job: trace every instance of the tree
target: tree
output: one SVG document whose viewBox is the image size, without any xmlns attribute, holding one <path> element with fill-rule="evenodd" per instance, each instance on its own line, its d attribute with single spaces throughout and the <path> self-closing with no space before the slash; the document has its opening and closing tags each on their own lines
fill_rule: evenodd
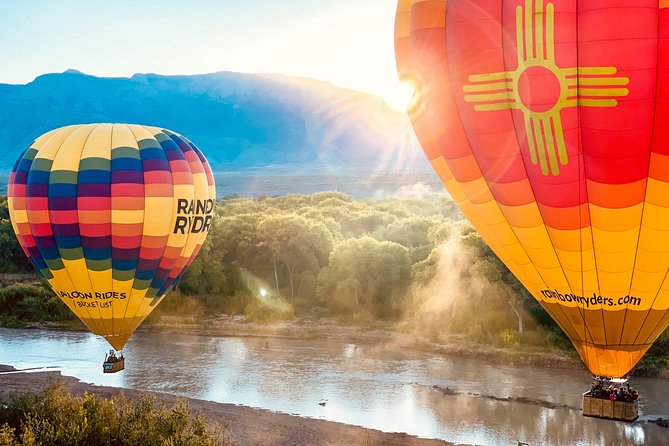
<svg viewBox="0 0 669 446">
<path fill-rule="evenodd" d="M 427 258 L 412 265 L 411 274 L 411 280 L 412 286 L 419 288 L 431 281 L 436 276 L 440 260 L 440 251 L 439 247 L 434 247 Z"/>
<path fill-rule="evenodd" d="M 212 245 L 212 249 L 225 265 L 245 269 L 259 273 L 265 272 L 258 260 L 262 255 L 259 245 L 258 228 L 264 214 L 258 213 L 245 213 L 237 215 L 227 216 L 214 221 L 212 231 L 209 235 Z"/>
<path fill-rule="evenodd" d="M 523 324 L 524 308 L 524 302 L 521 296 L 512 289 L 504 280 L 504 272 L 497 263 L 486 259 L 478 261 L 475 266 L 476 270 L 488 281 L 488 286 L 504 297 L 505 301 L 516 317 L 517 321 L 517 327 L 518 335 L 522 336 L 524 328 Z"/>
<path fill-rule="evenodd" d="M 13 229 L 9 216 L 8 204 L 6 196 L 0 196 L 0 272 L 11 273 L 27 273 L 35 270 L 20 246 Z"/>
<path fill-rule="evenodd" d="M 522 284 L 506 266 L 483 241 L 478 233 L 469 233 L 463 237 L 467 246 L 473 249 L 479 259 L 477 266 L 479 270 L 497 292 L 501 293 L 509 307 L 517 318 L 518 335 L 522 335 L 524 328 L 523 319 L 527 303 L 536 305 L 535 311 L 541 313 L 545 314 L 545 310 L 540 307 Z M 556 324 L 549 318 L 550 322 L 549 325 L 553 326 Z"/>
<path fill-rule="evenodd" d="M 411 263 L 407 248 L 396 243 L 385 241 L 379 241 L 370 237 L 347 240 L 336 246 L 329 258 L 329 265 L 320 272 L 317 293 L 323 303 L 335 311 L 352 314 L 361 311 L 367 311 L 378 316 L 388 316 L 396 313 L 410 283 Z"/>
<path fill-rule="evenodd" d="M 353 202 L 353 198 L 349 195 L 341 192 L 331 191 L 327 191 L 325 192 L 319 192 L 311 195 L 311 203 L 315 205 L 321 205 L 325 201 L 330 199 L 334 199 L 338 200 L 343 203 L 349 203 Z"/>
<path fill-rule="evenodd" d="M 326 264 L 328 256 L 332 249 L 334 242 L 333 236 L 324 224 L 295 214 L 279 214 L 265 217 L 258 226 L 259 247 L 266 249 L 271 257 L 276 295 L 280 295 L 279 275 L 278 266 L 283 265 L 288 276 L 291 299 L 295 296 L 296 281 L 304 271 L 318 272 L 320 268 Z"/>
<path fill-rule="evenodd" d="M 383 212 L 379 212 L 373 209 L 366 209 L 366 210 L 353 213 L 349 221 L 342 225 L 342 230 L 346 236 L 355 237 L 371 234 L 381 227 L 385 226 L 394 221 L 395 217 L 388 213 Z"/>
<path fill-rule="evenodd" d="M 394 221 L 384 227 L 379 228 L 374 234 L 374 238 L 381 240 L 385 240 L 397 243 L 409 249 L 413 264 L 426 259 L 432 248 L 429 234 L 432 228 L 438 225 L 436 220 L 424 217 L 411 216 Z"/>
<path fill-rule="evenodd" d="M 200 294 L 211 293 L 218 294 L 227 291 L 227 279 L 221 259 L 216 257 L 212 252 L 212 242 L 208 237 L 204 242 L 200 252 L 190 266 L 179 285 L 179 290 L 186 294 Z"/>
<path fill-rule="evenodd" d="M 456 230 L 450 220 L 440 222 L 439 224 L 430 227 L 427 232 L 427 238 L 432 246 L 437 246 L 447 241 L 453 234 Z"/>
</svg>

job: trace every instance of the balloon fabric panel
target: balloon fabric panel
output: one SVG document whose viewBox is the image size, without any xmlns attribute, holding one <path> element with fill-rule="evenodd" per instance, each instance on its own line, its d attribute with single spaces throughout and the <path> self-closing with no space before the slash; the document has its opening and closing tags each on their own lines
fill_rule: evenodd
<svg viewBox="0 0 669 446">
<path fill-rule="evenodd" d="M 10 177 L 8 198 L 12 223 L 24 252 L 58 295 L 92 332 L 104 336 L 116 350 L 121 349 L 131 334 L 157 304 L 178 282 L 198 252 L 211 225 L 215 194 L 213 175 L 205 158 L 193 144 L 179 135 L 159 128 L 119 124 L 90 124 L 65 127 L 48 133 L 37 139 L 18 160 Z"/>
<path fill-rule="evenodd" d="M 590 370 L 597 375 L 621 376 L 629 372 L 669 322 L 669 285 L 665 284 L 669 263 L 669 142 L 669 7 L 656 1 L 495 0 L 425 1 L 399 1 L 394 39 L 399 74 L 416 85 L 417 99 L 409 114 L 423 149 L 453 198 L 495 252 L 567 333 Z"/>
</svg>

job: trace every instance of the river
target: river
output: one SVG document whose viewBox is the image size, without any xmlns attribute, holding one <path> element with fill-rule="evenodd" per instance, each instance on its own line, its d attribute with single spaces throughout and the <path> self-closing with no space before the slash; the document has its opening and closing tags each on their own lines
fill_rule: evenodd
<svg viewBox="0 0 669 446">
<path fill-rule="evenodd" d="M 590 378 L 587 371 L 503 366 L 476 360 L 443 356 L 410 350 L 387 349 L 379 346 L 351 344 L 336 340 L 306 340 L 242 337 L 211 337 L 186 334 L 139 332 L 131 338 L 125 350 L 126 370 L 113 375 L 102 375 L 101 364 L 108 345 L 102 338 L 87 333 L 40 330 L 0 329 L 0 362 L 21 369 L 52 366 L 69 375 L 94 384 L 163 392 L 200 399 L 243 405 L 357 425 L 389 432 L 401 432 L 460 443 L 487 445 L 515 445 L 520 441 L 534 445 L 669 445 L 669 430 L 647 422 L 624 423 L 582 417 L 580 410 L 580 394 L 589 387 Z M 632 383 L 640 391 L 642 419 L 669 414 L 669 380 L 638 378 Z M 552 409 L 540 404 L 498 400 L 512 396 L 569 406 Z M 455 395 L 441 389 L 453 389 Z"/>
</svg>

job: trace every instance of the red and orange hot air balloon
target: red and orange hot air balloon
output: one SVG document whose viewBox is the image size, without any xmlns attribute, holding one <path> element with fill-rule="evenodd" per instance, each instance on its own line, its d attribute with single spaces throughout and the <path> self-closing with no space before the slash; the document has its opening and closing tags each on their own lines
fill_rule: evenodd
<svg viewBox="0 0 669 446">
<path fill-rule="evenodd" d="M 626 375 L 669 324 L 669 43 L 669 0 L 400 0 L 396 18 L 395 45 L 399 77 L 416 85 L 417 99 L 409 114 L 421 145 L 449 192 L 489 245 L 564 330 L 593 374 L 612 378 Z"/>
</svg>

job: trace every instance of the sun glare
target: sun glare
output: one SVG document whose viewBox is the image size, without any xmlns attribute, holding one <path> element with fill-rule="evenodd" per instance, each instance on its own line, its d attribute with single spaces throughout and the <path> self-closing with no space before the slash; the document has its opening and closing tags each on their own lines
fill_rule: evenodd
<svg viewBox="0 0 669 446">
<path fill-rule="evenodd" d="M 406 81 L 402 81 L 394 84 L 383 97 L 388 106 L 398 111 L 405 111 L 411 107 L 415 99 L 415 88 L 412 82 Z"/>
</svg>

